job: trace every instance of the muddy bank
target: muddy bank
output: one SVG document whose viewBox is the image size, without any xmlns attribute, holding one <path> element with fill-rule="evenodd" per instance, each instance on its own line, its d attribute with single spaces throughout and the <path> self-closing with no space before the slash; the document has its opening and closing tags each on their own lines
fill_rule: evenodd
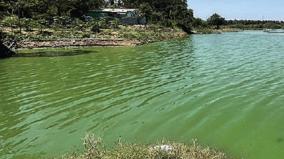
<svg viewBox="0 0 284 159">
<path fill-rule="evenodd" d="M 30 49 L 37 48 L 47 48 L 51 47 L 55 48 L 64 47 L 72 47 L 91 46 L 134 46 L 138 45 L 143 44 L 143 42 L 136 40 L 115 39 L 97 39 L 88 38 L 84 39 L 62 39 L 58 40 L 42 41 L 33 41 L 25 40 L 18 42 L 17 47 L 22 49 L 26 49 L 26 48 Z"/>
</svg>

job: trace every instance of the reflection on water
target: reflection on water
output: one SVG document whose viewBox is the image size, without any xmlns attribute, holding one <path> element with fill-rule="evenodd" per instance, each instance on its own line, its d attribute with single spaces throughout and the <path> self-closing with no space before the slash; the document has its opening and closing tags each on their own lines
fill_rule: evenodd
<svg viewBox="0 0 284 159">
<path fill-rule="evenodd" d="M 242 32 L 217 35 L 196 35 L 184 40 L 164 42 L 131 48 L 89 48 L 81 51 L 91 53 L 78 56 L 31 58 L 14 58 L 0 61 L 0 158 L 7 158 L 58 155 L 82 148 L 81 139 L 87 132 L 93 133 L 103 138 L 106 142 L 111 143 L 115 141 L 120 137 L 130 142 L 149 143 L 165 138 L 182 142 L 190 142 L 192 138 L 198 138 L 201 143 L 224 150 L 233 156 L 253 159 L 284 158 L 283 126 L 284 114 L 284 36 L 275 34 L 268 34 L 257 32 Z"/>
<path fill-rule="evenodd" d="M 79 49 L 75 48 L 71 49 L 71 48 L 64 49 L 60 49 L 50 48 L 49 50 L 45 49 L 41 49 L 27 50 L 19 50 L 15 57 L 50 57 L 67 56 L 73 56 L 87 54 L 93 53 L 97 52 L 95 50 L 85 49 Z"/>
</svg>

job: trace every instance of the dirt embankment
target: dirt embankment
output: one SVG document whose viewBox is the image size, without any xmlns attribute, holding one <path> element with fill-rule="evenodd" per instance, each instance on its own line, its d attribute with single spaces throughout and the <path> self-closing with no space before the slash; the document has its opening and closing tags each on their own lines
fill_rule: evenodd
<svg viewBox="0 0 284 159">
<path fill-rule="evenodd" d="M 54 47 L 52 48 L 61 47 L 67 47 L 86 46 L 134 46 L 142 44 L 142 42 L 137 40 L 133 40 L 117 39 L 97 39 L 89 38 L 86 38 L 82 39 L 62 39 L 58 40 L 42 41 L 31 41 L 25 40 L 18 42 L 17 47 L 20 48 L 30 48 L 28 49 L 37 48 L 43 48 Z"/>
</svg>

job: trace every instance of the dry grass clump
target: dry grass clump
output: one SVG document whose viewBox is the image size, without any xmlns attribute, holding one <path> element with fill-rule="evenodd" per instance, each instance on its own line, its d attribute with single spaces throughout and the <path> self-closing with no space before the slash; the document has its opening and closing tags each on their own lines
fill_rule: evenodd
<svg viewBox="0 0 284 159">
<path fill-rule="evenodd" d="M 166 142 L 168 143 L 159 144 L 154 146 L 149 145 L 127 144 L 123 144 L 119 141 L 113 149 L 107 150 L 102 144 L 101 140 L 97 140 L 93 135 L 87 135 L 84 140 L 85 151 L 82 155 L 75 154 L 63 157 L 63 159 L 227 159 L 228 157 L 223 153 L 209 148 L 205 148 L 200 146 L 194 141 L 192 145 L 174 143 Z"/>
</svg>

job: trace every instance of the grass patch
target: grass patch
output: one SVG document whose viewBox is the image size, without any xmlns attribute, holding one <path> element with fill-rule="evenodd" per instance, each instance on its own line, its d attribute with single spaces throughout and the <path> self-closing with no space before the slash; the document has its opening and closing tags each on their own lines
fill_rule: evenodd
<svg viewBox="0 0 284 159">
<path fill-rule="evenodd" d="M 154 145 L 124 144 L 126 143 L 118 142 L 112 149 L 106 149 L 101 140 L 96 139 L 94 135 L 87 135 L 84 139 L 85 150 L 83 154 L 79 154 L 75 153 L 71 155 L 67 155 L 60 158 L 65 159 L 227 159 L 228 157 L 223 153 L 207 147 L 203 147 L 197 144 L 196 141 L 193 141 L 193 144 L 189 145 L 185 144 L 170 142 L 162 142 L 158 144 Z"/>
</svg>

